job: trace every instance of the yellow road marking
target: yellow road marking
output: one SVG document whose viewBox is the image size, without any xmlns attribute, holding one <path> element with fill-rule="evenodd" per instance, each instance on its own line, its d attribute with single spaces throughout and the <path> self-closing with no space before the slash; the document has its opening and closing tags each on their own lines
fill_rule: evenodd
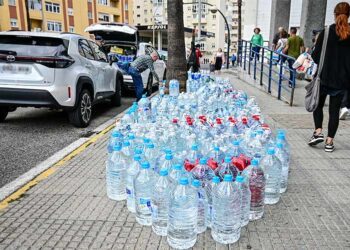
<svg viewBox="0 0 350 250">
<path fill-rule="evenodd" d="M 9 196 L 0 202 L 0 210 L 4 209 L 5 208 L 12 202 L 20 198 L 30 189 L 36 185 L 41 181 L 48 178 L 51 175 L 56 172 L 57 169 L 76 156 L 81 153 L 89 146 L 94 143 L 100 138 L 114 128 L 115 124 L 113 124 L 108 127 L 99 133 L 90 138 L 89 140 L 70 153 L 62 159 L 60 160 L 51 167 L 46 170 L 40 174 L 23 186 L 17 190 Z M 119 120 L 118 118 L 117 121 Z"/>
</svg>

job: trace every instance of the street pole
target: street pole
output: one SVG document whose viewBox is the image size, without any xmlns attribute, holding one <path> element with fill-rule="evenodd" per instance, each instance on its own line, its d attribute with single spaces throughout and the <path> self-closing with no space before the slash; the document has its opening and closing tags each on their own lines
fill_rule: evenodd
<svg viewBox="0 0 350 250">
<path fill-rule="evenodd" d="M 237 62 L 240 62 L 240 54 L 242 53 L 241 49 L 242 51 L 242 0 L 238 0 L 238 49 L 237 58 Z"/>
<path fill-rule="evenodd" d="M 198 42 L 200 41 L 201 35 L 201 19 L 202 11 L 201 4 L 201 0 L 199 0 L 198 5 L 198 11 L 197 9 L 198 17 Z"/>
</svg>

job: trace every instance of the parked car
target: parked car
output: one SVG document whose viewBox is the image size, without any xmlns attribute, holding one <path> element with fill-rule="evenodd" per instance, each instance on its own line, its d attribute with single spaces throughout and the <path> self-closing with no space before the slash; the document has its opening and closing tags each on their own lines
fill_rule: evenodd
<svg viewBox="0 0 350 250">
<path fill-rule="evenodd" d="M 52 33 L 32 32 L 12 31 L 10 32 L 0 32 L 0 121 L 4 121 L 9 111 L 13 111 L 18 107 L 46 107 L 67 110 L 70 122 L 77 127 L 87 127 L 91 120 L 93 105 L 109 97 L 113 105 L 121 106 L 121 86 L 123 79 L 122 73 L 110 64 L 107 56 L 101 47 L 91 40 L 79 35 L 68 33 Z"/>
<path fill-rule="evenodd" d="M 133 60 L 138 56 L 152 53 L 154 51 L 158 53 L 155 48 L 153 48 L 151 44 L 143 42 L 139 42 L 139 37 L 137 28 L 129 25 L 118 23 L 99 23 L 91 25 L 84 30 L 98 38 L 106 52 L 110 54 L 116 54 L 122 56 L 127 56 Z M 146 89 L 148 94 L 152 94 L 152 88 L 159 84 L 154 78 L 150 70 L 147 70 L 141 74 L 143 81 L 144 88 Z M 160 58 L 154 64 L 155 70 L 159 77 L 160 82 L 161 81 L 166 78 L 166 65 L 163 57 L 158 54 Z M 134 85 L 132 79 L 132 77 L 125 72 L 123 72 L 123 79 L 122 92 L 125 90 L 134 90 Z M 115 67 L 118 67 L 115 62 Z"/>
</svg>

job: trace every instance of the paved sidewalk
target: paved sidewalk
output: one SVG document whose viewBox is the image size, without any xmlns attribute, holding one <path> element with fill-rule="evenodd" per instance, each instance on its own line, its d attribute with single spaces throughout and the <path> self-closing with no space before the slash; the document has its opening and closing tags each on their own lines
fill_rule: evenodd
<svg viewBox="0 0 350 250">
<path fill-rule="evenodd" d="M 268 121 L 273 127 L 286 129 L 292 150 L 291 169 L 288 190 L 277 205 L 267 206 L 264 218 L 258 221 L 249 223 L 248 227 L 242 230 L 242 236 L 238 243 L 231 246 L 218 245 L 212 240 L 209 229 L 205 234 L 199 235 L 195 249 L 350 249 L 350 147 L 349 143 L 350 129 L 350 121 L 341 122 L 340 128 L 336 141 L 337 150 L 331 154 L 326 154 L 322 148 L 310 148 L 305 144 L 311 134 L 313 125 L 311 115 L 305 112 L 303 106 L 292 107 L 241 81 L 233 79 L 234 85 L 256 97 Z M 113 202 L 106 197 L 105 184 L 105 176 L 106 144 L 109 134 L 103 136 L 84 151 L 66 163 L 53 174 L 30 189 L 19 199 L 10 203 L 8 207 L 0 211 L 0 249 L 71 249 L 169 249 L 166 239 L 155 235 L 149 227 L 143 227 L 137 224 L 133 215 L 128 212 L 125 202 Z M 298 99 L 302 100 L 301 92 Z M 231 74 L 224 76 L 235 77 Z"/>
</svg>

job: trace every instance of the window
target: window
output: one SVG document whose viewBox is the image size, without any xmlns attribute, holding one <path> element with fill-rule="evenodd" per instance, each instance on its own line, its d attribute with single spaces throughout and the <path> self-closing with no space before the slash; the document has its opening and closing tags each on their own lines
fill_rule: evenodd
<svg viewBox="0 0 350 250">
<path fill-rule="evenodd" d="M 88 12 L 88 19 L 93 19 L 92 12 Z"/>
<path fill-rule="evenodd" d="M 193 19 L 196 19 L 197 18 L 197 14 L 193 14 Z"/>
<path fill-rule="evenodd" d="M 69 26 L 69 32 L 74 33 L 75 31 L 74 32 L 74 27 L 73 26 Z"/>
<path fill-rule="evenodd" d="M 68 8 L 68 10 L 67 11 L 69 16 L 73 16 L 73 9 L 72 8 Z"/>
<path fill-rule="evenodd" d="M 106 55 L 102 50 L 96 43 L 89 41 L 89 43 L 91 47 L 94 52 L 97 59 L 98 60 L 103 62 L 107 62 L 107 57 Z"/>
<path fill-rule="evenodd" d="M 204 43 L 200 43 L 200 50 L 204 51 L 205 49 L 205 47 Z"/>
<path fill-rule="evenodd" d="M 124 8 L 125 11 L 128 11 L 128 3 L 125 3 Z"/>
<path fill-rule="evenodd" d="M 92 3 L 92 0 L 88 0 L 88 3 Z"/>
<path fill-rule="evenodd" d="M 147 17 L 146 19 L 145 17 L 144 22 L 147 23 L 148 21 Z"/>
<path fill-rule="evenodd" d="M 147 10 L 144 10 L 144 14 L 147 14 Z"/>
<path fill-rule="evenodd" d="M 215 21 L 216 18 L 216 15 L 213 14 L 212 17 Z"/>
<path fill-rule="evenodd" d="M 140 6 L 137 6 L 137 9 L 140 9 Z"/>
<path fill-rule="evenodd" d="M 80 40 L 79 42 L 79 46 L 78 48 L 80 55 L 86 58 L 91 60 L 95 60 L 94 54 L 92 50 L 87 41 L 88 40 Z"/>
<path fill-rule="evenodd" d="M 139 19 L 140 15 L 140 14 L 138 14 L 137 16 Z"/>
<path fill-rule="evenodd" d="M 204 19 L 206 18 L 206 15 L 204 14 L 201 15 L 203 20 Z"/>
<path fill-rule="evenodd" d="M 212 46 L 212 48 L 215 48 L 215 43 L 213 43 Z"/>
<path fill-rule="evenodd" d="M 29 0 L 28 5 L 29 3 L 29 8 L 32 10 L 40 10 L 40 11 L 42 10 L 42 6 L 40 1 L 38 0 Z"/>
<path fill-rule="evenodd" d="M 11 17 L 10 22 L 11 27 L 18 27 L 18 23 L 16 18 L 12 18 Z"/>
<path fill-rule="evenodd" d="M 16 6 L 16 0 L 9 0 L 8 3 L 8 4 L 12 6 Z"/>
<path fill-rule="evenodd" d="M 190 11 L 191 11 L 192 7 L 190 6 L 189 5 L 187 10 Z"/>
<path fill-rule="evenodd" d="M 100 21 L 109 22 L 110 18 L 108 14 L 100 13 L 99 12 L 98 19 Z"/>
<path fill-rule="evenodd" d="M 108 4 L 108 0 L 98 0 L 98 4 L 107 6 Z"/>
<path fill-rule="evenodd" d="M 48 21 L 47 24 L 47 30 L 50 31 L 58 32 L 62 32 L 62 24 L 59 22 Z"/>
<path fill-rule="evenodd" d="M 45 2 L 45 7 L 47 12 L 58 13 L 60 13 L 60 5 L 55 3 L 49 2 Z"/>
<path fill-rule="evenodd" d="M 3 6 L 4 4 L 3 0 L 0 0 L 0 6 Z"/>
</svg>

